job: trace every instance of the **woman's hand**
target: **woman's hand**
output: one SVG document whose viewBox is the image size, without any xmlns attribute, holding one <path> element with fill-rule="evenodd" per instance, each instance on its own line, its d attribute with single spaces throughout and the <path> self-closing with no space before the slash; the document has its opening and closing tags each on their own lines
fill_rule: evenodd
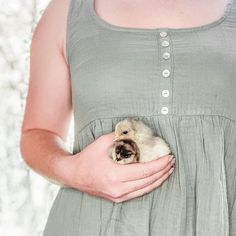
<svg viewBox="0 0 236 236">
<path fill-rule="evenodd" d="M 171 155 L 166 155 L 158 159 L 144 163 L 135 163 L 124 165 L 115 163 L 108 155 L 108 149 L 112 146 L 114 137 L 114 132 L 101 136 L 73 157 L 71 162 L 72 166 L 70 178 L 71 187 L 75 188 L 88 193 L 108 199 L 114 202 L 121 202 L 146 194 L 162 184 L 170 175 L 174 171 L 170 172 L 173 163 L 169 162 Z"/>
</svg>

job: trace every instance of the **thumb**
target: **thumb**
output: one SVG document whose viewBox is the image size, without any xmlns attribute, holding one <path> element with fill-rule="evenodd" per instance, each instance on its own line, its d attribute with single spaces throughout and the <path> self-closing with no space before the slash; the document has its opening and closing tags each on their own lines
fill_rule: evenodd
<svg viewBox="0 0 236 236">
<path fill-rule="evenodd" d="M 110 141 L 113 142 L 113 140 L 115 137 L 115 132 L 111 132 L 111 133 L 106 134 L 106 138 Z"/>
<path fill-rule="evenodd" d="M 109 147 L 113 145 L 114 142 L 113 141 L 115 138 L 115 132 L 113 132 L 103 135 L 104 140 L 104 144 L 105 144 Z"/>
</svg>

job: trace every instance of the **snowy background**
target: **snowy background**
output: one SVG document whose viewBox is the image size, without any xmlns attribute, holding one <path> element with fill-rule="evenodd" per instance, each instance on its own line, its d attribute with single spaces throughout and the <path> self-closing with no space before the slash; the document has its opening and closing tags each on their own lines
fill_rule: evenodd
<svg viewBox="0 0 236 236">
<path fill-rule="evenodd" d="M 32 34 L 38 21 L 50 0 L 0 0 L 1 7 L 0 12 L 0 91 L 1 98 L 0 101 L 0 199 L 0 235 L 9 236 L 40 236 L 44 227 L 53 201 L 60 187 L 50 182 L 29 168 L 22 159 L 19 148 L 20 134 L 21 127 L 25 105 L 25 99 L 27 94 L 29 75 L 29 52 Z M 71 152 L 72 144 L 72 129 L 73 123 L 71 126 L 68 137 L 67 147 Z"/>
</svg>

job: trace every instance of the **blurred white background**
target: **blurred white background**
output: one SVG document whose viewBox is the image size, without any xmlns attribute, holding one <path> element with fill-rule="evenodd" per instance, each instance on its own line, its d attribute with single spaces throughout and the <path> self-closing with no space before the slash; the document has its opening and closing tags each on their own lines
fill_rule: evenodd
<svg viewBox="0 0 236 236">
<path fill-rule="evenodd" d="M 45 225 L 53 201 L 60 187 L 52 183 L 36 173 L 27 166 L 23 160 L 20 153 L 19 146 L 21 126 L 25 107 L 25 100 L 27 93 L 29 77 L 29 54 L 32 34 L 38 21 L 50 0 L 0 0 L 0 78 L 0 162 L 0 235 L 9 236 L 40 236 Z M 71 125 L 67 144 L 68 150 L 72 150 L 73 123 Z"/>
</svg>

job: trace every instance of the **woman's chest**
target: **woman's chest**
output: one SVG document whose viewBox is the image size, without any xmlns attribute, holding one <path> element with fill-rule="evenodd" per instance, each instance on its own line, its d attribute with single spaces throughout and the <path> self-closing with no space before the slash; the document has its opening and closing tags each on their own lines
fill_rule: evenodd
<svg viewBox="0 0 236 236">
<path fill-rule="evenodd" d="M 236 47 L 235 43 L 236 37 L 236 32 L 228 30 L 216 30 L 212 29 L 203 31 L 175 33 L 166 31 L 161 31 L 154 33 L 134 33 L 110 32 L 101 34 L 96 31 L 80 36 L 75 44 L 71 58 L 72 83 L 74 98 L 79 106 L 88 108 L 92 107 L 94 112 L 106 112 L 111 115 L 119 115 L 119 112 L 126 113 L 134 110 L 143 115 L 162 114 L 187 114 L 191 115 L 202 114 L 215 114 L 229 117 L 236 120 Z"/>
<path fill-rule="evenodd" d="M 146 3 L 141 1 L 123 1 L 111 0 L 108 5 L 106 0 L 91 0 L 96 15 L 104 21 L 111 25 L 124 27 L 147 28 L 180 28 L 195 27 L 208 24 L 217 20 L 224 15 L 225 10 L 230 0 L 210 2 L 202 0 L 195 1 L 185 0 L 165 1 L 161 0 L 149 1 L 147 5 Z"/>
</svg>

